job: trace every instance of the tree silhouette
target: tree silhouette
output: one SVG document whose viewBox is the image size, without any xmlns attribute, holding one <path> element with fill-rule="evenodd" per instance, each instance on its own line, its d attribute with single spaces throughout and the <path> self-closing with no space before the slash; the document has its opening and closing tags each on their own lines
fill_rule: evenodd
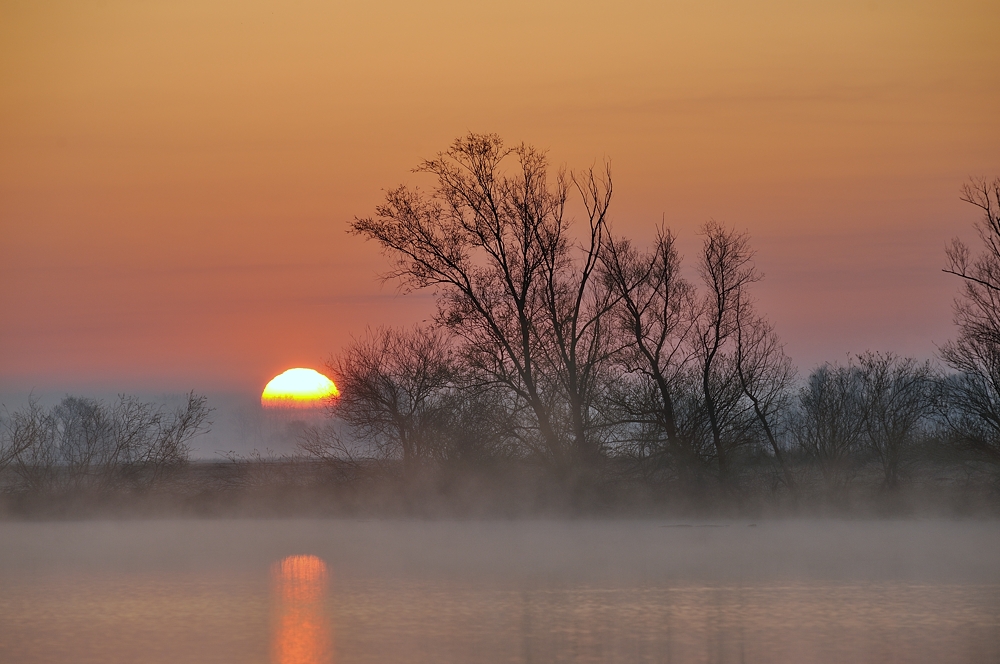
<svg viewBox="0 0 1000 664">
<path fill-rule="evenodd" d="M 958 328 L 958 337 L 941 347 L 941 357 L 958 374 L 947 381 L 950 405 L 946 412 L 946 420 L 959 441 L 965 446 L 995 462 L 1000 462 L 1000 177 L 990 182 L 984 179 L 975 180 L 965 185 L 962 194 L 963 200 L 981 209 L 982 215 L 976 226 L 984 250 L 973 259 L 969 247 L 956 238 L 947 249 L 948 266 L 944 271 L 958 276 L 964 281 L 961 295 L 956 299 L 954 320 Z"/>
<path fill-rule="evenodd" d="M 590 405 L 600 363 L 605 359 L 601 318 L 608 304 L 594 275 L 606 231 L 606 214 L 611 194 L 610 176 L 599 179 L 591 170 L 579 177 L 562 172 L 550 181 L 545 154 L 525 144 L 507 148 L 496 135 L 469 134 L 436 158 L 422 163 L 415 171 L 433 176 L 437 182 L 431 192 L 402 186 L 389 192 L 374 217 L 355 219 L 351 231 L 379 242 L 395 266 L 385 277 L 400 279 L 406 288 L 435 288 L 438 296 L 437 320 L 464 342 L 463 354 L 471 369 L 511 391 L 533 416 L 533 432 L 524 434 L 523 443 L 539 455 L 560 465 L 595 457 L 599 448 L 591 436 Z M 589 228 L 581 248 L 571 241 L 566 207 L 572 188 L 580 194 Z"/>
<path fill-rule="evenodd" d="M 327 367 L 340 388 L 341 395 L 330 403 L 331 413 L 351 427 L 355 437 L 373 446 L 382 455 L 401 458 L 405 468 L 435 456 L 449 416 L 449 393 L 457 376 L 457 369 L 446 339 L 440 331 L 415 327 L 409 330 L 379 328 L 354 341 L 341 354 L 328 361 Z"/>
</svg>

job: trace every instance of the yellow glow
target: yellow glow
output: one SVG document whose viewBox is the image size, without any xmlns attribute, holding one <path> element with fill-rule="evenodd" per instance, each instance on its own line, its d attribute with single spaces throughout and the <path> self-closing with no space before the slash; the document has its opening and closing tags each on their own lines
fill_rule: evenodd
<svg viewBox="0 0 1000 664">
<path fill-rule="evenodd" d="M 267 383 L 261 396 L 261 404 L 268 408 L 312 408 L 321 405 L 324 399 L 339 396 L 339 391 L 333 381 L 315 370 L 303 368 L 292 368 L 280 374 Z"/>
</svg>

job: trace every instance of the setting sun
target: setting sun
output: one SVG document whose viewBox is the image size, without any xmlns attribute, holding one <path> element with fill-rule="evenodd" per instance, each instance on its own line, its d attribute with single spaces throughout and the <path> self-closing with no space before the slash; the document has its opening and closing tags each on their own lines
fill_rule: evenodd
<svg viewBox="0 0 1000 664">
<path fill-rule="evenodd" d="M 339 396 L 339 391 L 333 381 L 315 370 L 303 368 L 292 368 L 280 374 L 267 383 L 261 395 L 261 405 L 267 408 L 314 408 L 320 406 L 326 398 Z"/>
</svg>

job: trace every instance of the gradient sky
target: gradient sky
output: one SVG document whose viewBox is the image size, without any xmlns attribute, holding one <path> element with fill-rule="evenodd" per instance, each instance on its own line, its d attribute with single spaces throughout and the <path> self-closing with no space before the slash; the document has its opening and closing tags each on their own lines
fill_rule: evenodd
<svg viewBox="0 0 1000 664">
<path fill-rule="evenodd" d="M 1000 176 L 1000 2 L 979 2 L 387 2 L 58 2 L 0 1 L 0 388 L 12 391 L 67 389 L 258 391 L 270 377 L 291 366 L 315 366 L 370 324 L 407 324 L 429 317 L 430 298 L 398 295 L 375 278 L 387 265 L 375 247 L 345 233 L 349 219 L 370 214 L 388 187 L 420 180 L 408 170 L 471 129 L 549 148 L 553 163 L 579 167 L 610 158 L 615 178 L 614 229 L 646 241 L 661 218 L 681 236 L 685 255 L 694 255 L 698 227 L 710 217 L 750 232 L 764 274 L 758 296 L 801 370 L 871 348 L 931 357 L 936 345 L 952 337 L 951 302 L 959 284 L 942 272 L 944 244 L 956 234 L 972 241 L 976 209 L 959 201 L 959 188 L 971 176 Z"/>
</svg>

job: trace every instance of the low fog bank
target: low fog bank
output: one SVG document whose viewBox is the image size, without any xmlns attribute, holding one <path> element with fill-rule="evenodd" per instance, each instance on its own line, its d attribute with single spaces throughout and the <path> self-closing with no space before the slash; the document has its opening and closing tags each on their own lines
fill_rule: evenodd
<svg viewBox="0 0 1000 664">
<path fill-rule="evenodd" d="M 455 582 L 548 584 L 677 582 L 682 583 L 911 582 L 1000 584 L 1000 522 L 993 520 L 766 520 L 762 521 L 588 520 L 467 521 L 298 519 L 294 520 L 180 520 L 72 523 L 0 523 L 0 577 L 67 572 L 187 572 L 255 575 L 286 555 L 306 553 L 322 557 L 332 569 L 334 581 L 371 576 Z"/>
<path fill-rule="evenodd" d="M 540 467 L 528 462 L 493 463 L 486 465 L 407 468 L 398 463 L 382 461 L 322 462 L 291 458 L 235 457 L 224 461 L 181 463 L 161 469 L 157 475 L 136 473 L 104 484 L 56 474 L 44 488 L 25 488 L 10 469 L 0 475 L 0 519 L 11 520 L 259 517 L 270 518 L 320 517 L 461 519 L 608 518 L 747 519 L 812 517 L 883 518 L 994 518 L 1000 516 L 1000 500 L 988 474 L 981 478 L 926 476 L 888 492 L 865 474 L 855 477 L 853 483 L 828 488 L 805 467 L 798 469 L 799 483 L 794 492 L 774 483 L 755 468 L 725 485 L 710 476 L 671 482 L 653 482 L 641 477 L 628 463 L 609 463 L 600 468 L 574 472 Z"/>
<path fill-rule="evenodd" d="M 890 482 L 881 458 L 859 444 L 834 457 L 819 457 L 789 442 L 781 459 L 760 446 L 734 446 L 723 474 L 711 455 L 682 458 L 636 453 L 630 447 L 609 448 L 599 456 L 556 458 L 513 445 L 499 445 L 476 426 L 490 422 L 488 412 L 475 411 L 468 420 L 452 422 L 441 443 L 407 454 L 380 433 L 371 440 L 321 411 L 263 411 L 255 397 L 234 395 L 210 398 L 191 393 L 146 400 L 136 396 L 51 398 L 31 396 L 21 407 L 6 411 L 0 419 L 0 519 L 24 519 L 210 517 L 302 517 L 552 518 L 613 517 L 743 518 L 839 516 L 860 517 L 992 517 L 1000 515 L 1000 464 L 958 448 L 950 438 L 926 436 L 901 446 Z"/>
</svg>

